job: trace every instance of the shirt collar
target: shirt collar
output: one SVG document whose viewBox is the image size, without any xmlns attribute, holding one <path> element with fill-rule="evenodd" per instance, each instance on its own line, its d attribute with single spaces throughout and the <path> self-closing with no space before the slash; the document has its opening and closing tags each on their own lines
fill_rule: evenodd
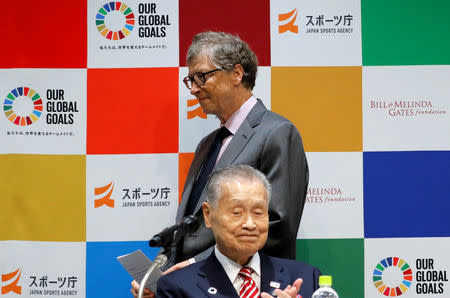
<svg viewBox="0 0 450 298">
<path fill-rule="evenodd" d="M 236 278 L 237 277 L 242 266 L 224 255 L 218 250 L 217 246 L 216 244 L 214 249 L 216 257 L 221 264 L 225 271 L 228 277 L 232 283 Z M 257 275 L 261 276 L 260 261 L 260 257 L 258 253 L 255 253 L 250 259 L 247 265 L 245 266 L 247 266 L 253 269 L 253 270 Z"/>
<path fill-rule="evenodd" d="M 224 124 L 227 129 L 234 135 L 235 135 L 238 129 L 244 121 L 245 119 L 257 102 L 257 99 L 252 95 L 245 103 L 241 105 L 241 106 Z"/>
</svg>

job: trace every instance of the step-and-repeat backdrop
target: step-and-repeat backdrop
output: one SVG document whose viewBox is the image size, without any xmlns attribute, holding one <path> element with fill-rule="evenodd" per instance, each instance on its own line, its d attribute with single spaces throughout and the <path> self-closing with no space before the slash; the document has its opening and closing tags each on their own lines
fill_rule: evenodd
<svg viewBox="0 0 450 298">
<path fill-rule="evenodd" d="M 225 31 L 237 34 L 251 45 L 258 57 L 260 67 L 254 94 L 274 111 L 290 119 L 302 134 L 310 168 L 310 183 L 298 239 L 297 258 L 322 268 L 322 273 L 333 275 L 335 287 L 342 297 L 449 297 L 450 293 L 450 202 L 450 6 L 447 0 L 422 1 L 418 0 L 294 0 L 214 1 L 198 0 L 50 1 L 2 1 L 0 52 L 0 297 L 70 296 L 75 297 L 128 297 L 131 278 L 116 260 L 117 256 L 141 249 L 152 259 L 157 252 L 146 244 L 152 235 L 173 223 L 183 184 L 196 146 L 200 139 L 220 124 L 214 116 L 206 116 L 180 80 L 187 74 L 185 54 L 193 35 L 206 30 Z"/>
</svg>

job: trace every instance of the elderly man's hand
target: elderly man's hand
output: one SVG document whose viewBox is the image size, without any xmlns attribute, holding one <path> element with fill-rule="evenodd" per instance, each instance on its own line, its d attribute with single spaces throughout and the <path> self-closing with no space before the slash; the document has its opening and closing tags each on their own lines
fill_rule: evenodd
<svg viewBox="0 0 450 298">
<path fill-rule="evenodd" d="M 188 260 L 177 263 L 162 273 L 165 275 L 172 272 L 185 267 L 189 265 L 190 265 L 190 261 Z"/>
<path fill-rule="evenodd" d="M 283 291 L 279 289 L 276 289 L 274 293 L 277 297 L 284 298 L 293 298 L 300 297 L 298 295 L 301 285 L 303 281 L 301 278 L 298 278 L 291 287 L 291 285 L 288 285 Z M 262 293 L 261 294 L 261 298 L 268 298 L 272 297 L 272 296 L 264 292 Z"/>
<path fill-rule="evenodd" d="M 190 261 L 186 259 L 186 261 L 181 262 L 174 265 L 168 269 L 164 272 L 163 271 L 163 275 L 165 275 L 172 272 L 187 266 L 190 265 Z M 139 285 L 134 279 L 131 283 L 132 289 L 131 287 L 131 292 L 135 298 L 137 298 L 138 297 Z M 145 288 L 144 290 L 143 297 L 146 298 L 154 298 L 155 294 L 150 291 L 149 289 Z"/>
<path fill-rule="evenodd" d="M 139 285 L 134 279 L 131 283 L 132 289 L 131 287 L 131 292 L 134 297 L 135 298 L 137 298 L 138 297 Z M 154 298 L 155 296 L 156 295 L 149 290 L 150 289 L 145 288 L 144 290 L 143 297 L 146 298 Z"/>
</svg>

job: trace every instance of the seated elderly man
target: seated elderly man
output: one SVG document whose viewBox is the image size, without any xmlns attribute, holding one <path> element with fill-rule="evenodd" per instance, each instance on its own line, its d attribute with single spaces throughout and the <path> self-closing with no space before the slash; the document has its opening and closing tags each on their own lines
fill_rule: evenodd
<svg viewBox="0 0 450 298">
<path fill-rule="evenodd" d="M 205 260 L 188 266 L 161 277 L 158 282 L 157 297 L 263 297 L 299 297 L 310 298 L 318 286 L 319 269 L 297 261 L 272 257 L 258 252 L 264 245 L 268 236 L 269 221 L 268 208 L 271 192 L 270 184 L 263 174 L 249 166 L 239 165 L 225 168 L 214 173 L 208 182 L 207 187 L 208 196 L 207 201 L 203 203 L 202 210 L 206 227 L 212 229 L 216 243 L 213 253 Z"/>
</svg>

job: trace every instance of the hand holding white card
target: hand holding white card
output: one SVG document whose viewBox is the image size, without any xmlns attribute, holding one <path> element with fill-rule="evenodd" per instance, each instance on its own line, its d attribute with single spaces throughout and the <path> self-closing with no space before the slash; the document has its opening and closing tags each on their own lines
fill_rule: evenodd
<svg viewBox="0 0 450 298">
<path fill-rule="evenodd" d="M 141 250 L 137 250 L 137 251 L 124 255 L 117 257 L 118 260 L 131 276 L 139 283 L 141 282 L 144 276 L 148 269 L 153 263 Z M 162 274 L 162 272 L 159 268 L 155 268 L 146 282 L 145 287 L 152 291 L 154 293 L 156 293 L 157 285 L 158 280 Z"/>
</svg>

